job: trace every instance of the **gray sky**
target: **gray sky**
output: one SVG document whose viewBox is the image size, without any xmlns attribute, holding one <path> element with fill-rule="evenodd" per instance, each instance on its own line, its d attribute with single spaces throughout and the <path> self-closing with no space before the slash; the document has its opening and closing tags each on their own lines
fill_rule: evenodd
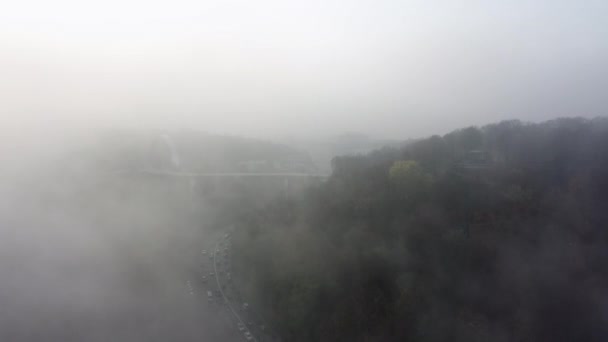
<svg viewBox="0 0 608 342">
<path fill-rule="evenodd" d="M 213 132 L 257 136 L 316 136 L 355 130 L 378 136 L 405 138 L 446 132 L 454 128 L 512 118 L 536 121 L 559 116 L 596 116 L 608 114 L 608 0 L 521 0 L 475 1 L 319 0 L 297 1 L 275 0 L 175 0 L 171 1 L 135 0 L 78 1 L 60 0 L 11 0 L 0 6 L 0 123 L 5 127 L 27 128 L 70 127 L 111 127 L 196 128 Z"/>
</svg>

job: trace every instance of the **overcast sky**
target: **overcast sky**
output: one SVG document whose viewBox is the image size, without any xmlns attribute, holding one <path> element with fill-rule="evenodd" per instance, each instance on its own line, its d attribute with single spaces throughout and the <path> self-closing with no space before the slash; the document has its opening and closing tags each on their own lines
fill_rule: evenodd
<svg viewBox="0 0 608 342">
<path fill-rule="evenodd" d="M 113 0 L 98 1 L 22 0 L 0 4 L 0 123 L 5 127 L 113 127 L 194 128 L 221 133 L 272 137 L 289 135 L 314 136 L 354 131 L 385 137 L 406 138 L 446 132 L 458 127 L 510 118 L 537 121 L 560 116 L 599 116 L 608 114 L 608 0 L 495 0 L 491 1 L 323 0 L 199 0 L 195 1 Z"/>
</svg>

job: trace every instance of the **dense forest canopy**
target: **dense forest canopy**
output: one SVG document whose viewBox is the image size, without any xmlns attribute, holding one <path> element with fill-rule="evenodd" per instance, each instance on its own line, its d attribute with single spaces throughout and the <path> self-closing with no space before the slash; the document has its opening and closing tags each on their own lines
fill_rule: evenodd
<svg viewBox="0 0 608 342">
<path fill-rule="evenodd" d="M 288 341 L 605 341 L 608 336 L 608 183 L 608 119 L 558 119 L 538 124 L 507 121 L 478 128 L 471 127 L 417 141 L 402 148 L 383 148 L 367 154 L 335 157 L 332 176 L 300 197 L 270 203 L 261 210 L 243 211 L 235 239 L 235 271 L 247 286 L 246 291 L 278 334 Z"/>
</svg>

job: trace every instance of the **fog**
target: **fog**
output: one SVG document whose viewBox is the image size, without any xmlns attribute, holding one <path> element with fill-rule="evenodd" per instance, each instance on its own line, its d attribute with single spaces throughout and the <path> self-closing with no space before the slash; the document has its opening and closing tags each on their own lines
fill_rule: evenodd
<svg viewBox="0 0 608 342">
<path fill-rule="evenodd" d="M 239 341 L 250 331 L 255 341 L 310 340 L 391 340 L 458 341 L 492 332 L 505 340 L 547 338 L 550 324 L 534 315 L 548 309 L 543 303 L 522 305 L 521 323 L 508 305 L 492 301 L 503 288 L 486 284 L 486 302 L 470 294 L 472 286 L 429 294 L 460 275 L 482 285 L 486 270 L 465 258 L 492 260 L 497 282 L 519 286 L 508 294 L 520 300 L 542 293 L 547 280 L 537 275 L 532 289 L 527 281 L 537 272 L 562 281 L 554 294 L 588 315 L 580 320 L 556 313 L 571 337 L 580 325 L 592 337 L 607 336 L 596 322 L 605 322 L 605 301 L 601 272 L 594 273 L 607 243 L 598 228 L 607 220 L 601 213 L 604 190 L 602 149 L 607 131 L 601 117 L 608 113 L 608 2 L 599 0 L 399 1 L 390 0 L 280 1 L 107 0 L 102 2 L 23 0 L 0 5 L 0 341 Z M 469 239 L 469 226 L 515 227 L 542 225 L 541 233 L 528 240 L 502 231 Z M 543 257 L 566 264 L 566 275 L 548 270 Z M 504 274 L 524 263 L 532 265 L 515 278 Z M 466 306 L 475 301 L 500 308 Z M 466 308 L 450 311 L 460 299 Z M 499 248 L 492 238 L 510 241 Z M 534 238 L 544 251 L 535 253 Z M 576 297 L 590 288 L 594 294 Z M 531 260 L 521 261 L 520 250 Z"/>
<path fill-rule="evenodd" d="M 305 2 L 259 1 L 108 1 L 93 4 L 74 1 L 29 1 L 6 3 L 0 15 L 0 61 L 3 122 L 49 126 L 79 125 L 172 128 L 194 127 L 219 133 L 263 137 L 329 135 L 350 131 L 391 138 L 418 137 L 447 132 L 458 127 L 514 118 L 537 121 L 562 116 L 597 116 L 606 110 L 602 89 L 606 89 L 608 44 L 606 40 L 608 8 L 604 1 L 458 1 L 309 1 Z"/>
<path fill-rule="evenodd" d="M 72 147 L 27 149 L 21 144 L 19 151 L 20 158 L 11 158 L 19 167 L 4 167 L 0 183 L 2 198 L 0 204 L 0 248 L 2 257 L 0 263 L 1 291 L 0 338 L 5 341 L 162 341 L 168 340 L 191 341 L 203 339 L 216 340 L 230 340 L 230 330 L 212 329 L 219 322 L 225 324 L 224 318 L 201 309 L 203 290 L 198 287 L 196 296 L 187 293 L 187 282 L 199 280 L 200 240 L 208 239 L 202 207 L 195 208 L 198 203 L 178 191 L 171 191 L 175 186 L 159 187 L 157 183 L 128 181 L 89 165 L 87 157 L 99 158 L 91 147 L 90 139 L 79 140 L 79 148 Z M 36 162 L 30 161 L 37 156 L 45 155 Z"/>
</svg>

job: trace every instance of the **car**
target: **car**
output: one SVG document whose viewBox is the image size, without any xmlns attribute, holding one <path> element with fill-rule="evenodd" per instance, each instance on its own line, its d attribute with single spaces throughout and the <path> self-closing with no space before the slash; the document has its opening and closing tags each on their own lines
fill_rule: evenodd
<svg viewBox="0 0 608 342">
<path fill-rule="evenodd" d="M 244 311 L 247 311 L 248 307 L 249 309 L 249 304 L 245 302 L 246 303 L 243 303 L 242 307 Z"/>
<path fill-rule="evenodd" d="M 244 335 L 246 339 L 246 340 L 250 341 L 253 340 L 253 337 L 249 331 L 246 331 L 244 334 Z"/>
<path fill-rule="evenodd" d="M 215 273 L 214 272 L 210 272 L 209 275 L 211 277 L 215 276 Z"/>
<path fill-rule="evenodd" d="M 205 283 L 208 281 L 207 277 L 203 275 L 202 278 L 202 282 Z"/>
<path fill-rule="evenodd" d="M 202 254 L 205 255 L 207 254 L 207 251 L 206 250 L 202 250 Z"/>
<path fill-rule="evenodd" d="M 244 331 L 245 329 L 245 327 L 243 323 L 239 322 L 238 324 L 237 322 L 237 327 L 239 331 Z"/>
</svg>

